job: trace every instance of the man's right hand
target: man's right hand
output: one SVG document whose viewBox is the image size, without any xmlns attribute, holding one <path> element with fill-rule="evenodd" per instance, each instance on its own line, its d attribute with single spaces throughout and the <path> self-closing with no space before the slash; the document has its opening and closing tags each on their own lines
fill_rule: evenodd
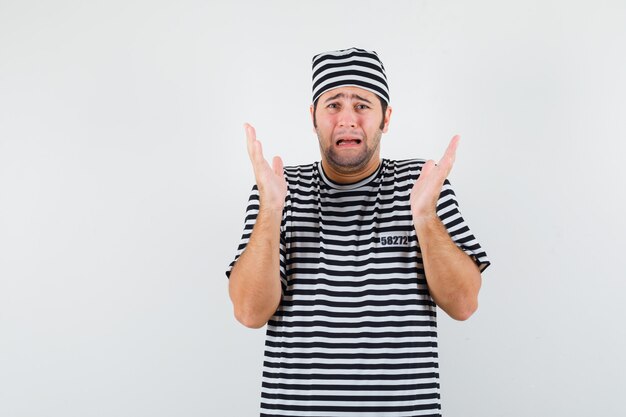
<svg viewBox="0 0 626 417">
<path fill-rule="evenodd" d="M 256 133 L 254 128 L 249 124 L 245 122 L 244 126 L 247 138 L 247 149 L 253 168 L 257 186 L 259 191 L 260 205 L 260 209 L 265 210 L 276 210 L 282 212 L 287 192 L 287 183 L 284 176 L 282 159 L 278 156 L 274 156 L 271 168 L 269 164 L 263 157 L 261 142 L 256 139 Z"/>
<path fill-rule="evenodd" d="M 259 192 L 260 206 L 247 246 L 234 265 L 230 275 L 229 292 L 233 304 L 235 316 L 239 322 L 250 328 L 259 328 L 265 325 L 279 307 L 282 296 L 280 258 L 280 229 L 284 204 L 287 193 L 287 184 L 283 171 L 283 164 L 279 157 L 273 158 L 273 168 L 263 157 L 261 143 L 257 140 L 254 128 L 246 122 L 247 148 L 252 164 Z"/>
</svg>

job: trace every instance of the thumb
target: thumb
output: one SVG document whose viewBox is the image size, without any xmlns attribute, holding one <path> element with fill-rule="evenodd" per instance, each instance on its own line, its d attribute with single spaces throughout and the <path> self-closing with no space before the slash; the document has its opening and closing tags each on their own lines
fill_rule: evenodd
<svg viewBox="0 0 626 417">
<path fill-rule="evenodd" d="M 276 175 L 278 175 L 282 177 L 284 175 L 283 168 L 283 164 L 282 160 L 279 156 L 275 156 L 273 159 L 272 164 L 273 170 Z"/>
<path fill-rule="evenodd" d="M 435 164 L 436 163 L 432 160 L 428 160 L 427 162 L 423 164 L 421 169 L 420 176 L 422 175 L 426 175 L 434 168 Z"/>
</svg>

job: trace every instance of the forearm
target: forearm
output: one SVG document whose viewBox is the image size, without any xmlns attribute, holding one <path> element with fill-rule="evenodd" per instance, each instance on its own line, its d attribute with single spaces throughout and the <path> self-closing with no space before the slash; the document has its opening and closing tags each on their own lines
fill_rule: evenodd
<svg viewBox="0 0 626 417">
<path fill-rule="evenodd" d="M 280 226 L 282 218 L 282 211 L 260 209 L 247 246 L 235 264 L 230 275 L 229 286 L 229 292 L 234 308 L 234 312 L 236 319 L 249 328 L 258 328 L 264 326 L 277 309 L 282 296 L 280 276 Z"/>
<path fill-rule="evenodd" d="M 425 218 L 414 218 L 414 223 L 421 251 L 424 270 L 430 293 L 436 304 L 440 307 L 451 317 L 457 320 L 465 320 L 471 316 L 478 307 L 478 294 L 481 284 L 481 277 L 479 269 L 472 259 L 459 248 L 452 240 L 445 227 L 437 216 L 433 215 Z"/>
</svg>

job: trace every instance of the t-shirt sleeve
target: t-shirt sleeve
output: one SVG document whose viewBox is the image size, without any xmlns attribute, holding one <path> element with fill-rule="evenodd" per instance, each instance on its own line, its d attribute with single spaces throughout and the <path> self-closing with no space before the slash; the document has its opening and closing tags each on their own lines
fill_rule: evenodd
<svg viewBox="0 0 626 417">
<path fill-rule="evenodd" d="M 250 239 L 254 225 L 255 225 L 259 209 L 259 195 L 256 183 L 252 188 L 248 202 L 245 216 L 243 232 L 233 260 L 228 266 L 225 272 L 227 278 L 229 278 L 233 267 L 245 249 Z M 280 242 L 279 249 L 281 286 L 284 295 L 287 286 L 286 267 L 285 222 L 285 213 L 284 211 L 280 229 Z"/>
<path fill-rule="evenodd" d="M 491 263 L 486 253 L 468 226 L 460 213 L 455 194 L 449 181 L 446 179 L 442 188 L 437 204 L 437 214 L 441 220 L 455 244 L 473 259 L 482 273 Z"/>
</svg>

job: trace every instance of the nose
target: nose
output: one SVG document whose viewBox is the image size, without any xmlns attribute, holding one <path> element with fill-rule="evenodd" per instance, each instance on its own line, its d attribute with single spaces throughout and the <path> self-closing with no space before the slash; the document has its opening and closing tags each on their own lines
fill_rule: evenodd
<svg viewBox="0 0 626 417">
<path fill-rule="evenodd" d="M 357 116 L 352 108 L 347 106 L 340 111 L 338 122 L 339 126 L 344 127 L 348 127 L 352 128 L 356 127 Z"/>
</svg>

